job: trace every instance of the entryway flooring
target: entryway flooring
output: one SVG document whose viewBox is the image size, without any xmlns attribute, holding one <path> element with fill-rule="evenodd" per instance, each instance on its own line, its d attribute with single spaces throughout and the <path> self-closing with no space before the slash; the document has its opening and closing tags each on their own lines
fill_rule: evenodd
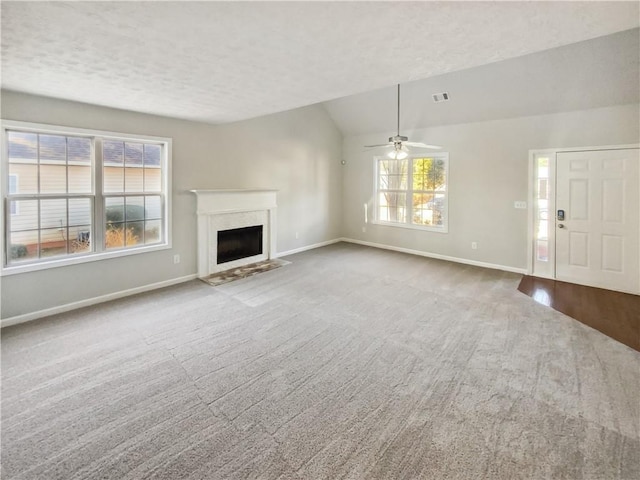
<svg viewBox="0 0 640 480">
<path fill-rule="evenodd" d="M 529 276 L 524 276 L 519 285 L 518 290 L 532 297 L 536 302 L 546 305 L 571 317 L 640 352 L 640 296 L 608 290 Z"/>
</svg>

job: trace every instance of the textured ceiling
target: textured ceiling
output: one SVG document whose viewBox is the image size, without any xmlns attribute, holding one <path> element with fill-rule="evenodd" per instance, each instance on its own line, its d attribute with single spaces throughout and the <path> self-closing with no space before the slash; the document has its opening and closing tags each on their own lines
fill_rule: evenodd
<svg viewBox="0 0 640 480">
<path fill-rule="evenodd" d="M 401 131 L 440 125 L 475 122 L 634 103 L 640 102 L 640 29 L 632 29 L 627 31 L 490 64 L 407 83 L 401 85 Z M 325 107 L 344 135 L 356 135 L 384 131 L 383 139 L 396 131 L 396 87 L 386 87 L 372 91 L 326 102 Z M 451 100 L 434 104 L 431 95 L 447 91 Z"/>
<path fill-rule="evenodd" d="M 2 2 L 2 88 L 149 113 L 215 123 L 222 123 L 259 116 L 511 58 L 637 27 L 639 14 L 637 2 L 67 2 Z"/>
</svg>

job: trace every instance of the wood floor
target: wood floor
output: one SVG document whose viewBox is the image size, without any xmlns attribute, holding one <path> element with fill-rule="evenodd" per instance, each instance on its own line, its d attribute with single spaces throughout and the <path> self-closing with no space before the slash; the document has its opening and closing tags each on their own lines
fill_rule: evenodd
<svg viewBox="0 0 640 480">
<path fill-rule="evenodd" d="M 640 352 L 640 296 L 535 277 L 525 275 L 519 285 L 518 290 L 530 296 L 537 302 L 555 309 Z"/>
</svg>

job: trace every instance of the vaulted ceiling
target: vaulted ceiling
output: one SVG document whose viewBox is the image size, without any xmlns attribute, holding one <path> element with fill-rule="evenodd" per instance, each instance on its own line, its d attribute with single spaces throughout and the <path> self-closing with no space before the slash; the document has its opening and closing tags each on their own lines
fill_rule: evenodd
<svg viewBox="0 0 640 480">
<path fill-rule="evenodd" d="M 216 124 L 236 121 L 407 83 L 407 93 L 428 78 L 419 94 L 427 97 L 434 90 L 451 90 L 451 105 L 458 102 L 456 109 L 478 104 L 489 118 L 500 99 L 481 98 L 488 89 L 511 99 L 522 95 L 522 78 L 547 78 L 573 58 L 559 52 L 549 65 L 534 56 L 509 66 L 505 60 L 639 27 L 639 2 L 21 2 L 1 1 L 2 88 L 24 92 Z M 368 100 L 366 96 L 327 105 L 339 126 L 349 133 L 363 128 L 382 129 L 380 125 L 348 126 L 356 121 L 346 120 L 340 111 L 365 108 L 371 101 L 386 110 L 391 88 Z M 581 105 L 568 91 L 566 81 L 546 87 L 542 95 L 558 95 L 567 106 Z M 489 68 L 503 68 L 506 80 L 498 85 L 490 84 Z M 415 123 L 430 122 L 431 108 Z M 440 121 L 457 121 L 453 112 Z M 606 72 L 600 68 L 597 73 L 606 84 Z M 464 90 L 458 86 L 469 81 L 474 86 Z M 510 113 L 517 114 L 523 106 L 515 106 Z"/>
<path fill-rule="evenodd" d="M 494 63 L 407 83 L 401 85 L 401 107 L 400 128 L 404 130 L 441 125 L 474 122 L 586 109 L 640 102 L 640 29 L 627 31 Z M 353 135 L 377 132 L 394 133 L 396 128 L 397 89 L 393 86 L 326 102 L 325 106 L 344 135 Z M 434 103 L 431 95 L 448 92 L 449 101 Z"/>
</svg>

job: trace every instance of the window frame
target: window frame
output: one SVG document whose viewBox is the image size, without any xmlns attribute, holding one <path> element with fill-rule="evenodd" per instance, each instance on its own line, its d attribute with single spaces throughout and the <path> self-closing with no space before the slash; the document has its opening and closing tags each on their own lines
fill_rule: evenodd
<svg viewBox="0 0 640 480">
<path fill-rule="evenodd" d="M 379 166 L 381 160 L 394 160 L 385 155 L 378 155 L 373 158 L 374 165 L 373 194 L 374 213 L 372 223 L 377 225 L 402 228 L 446 234 L 448 233 L 449 217 L 449 190 L 450 186 L 449 179 L 449 152 L 431 152 L 423 155 L 411 154 L 405 159 L 408 161 L 407 186 L 406 190 L 398 190 L 406 195 L 407 199 L 412 199 L 407 204 L 406 222 L 393 222 L 380 219 L 380 207 L 379 203 L 380 193 L 380 175 Z M 412 223 L 413 213 L 413 163 L 415 159 L 432 158 L 445 161 L 445 190 L 440 193 L 444 194 L 444 220 L 442 226 L 417 225 Z M 424 192 L 422 190 L 414 192 Z"/>
<path fill-rule="evenodd" d="M 0 235 L 0 249 L 2 253 L 1 276 L 23 273 L 120 257 L 140 254 L 172 248 L 172 221 L 171 217 L 172 189 L 172 138 L 71 127 L 7 120 L 0 120 L 0 127 L 3 145 L 1 163 L 3 175 L 0 181 L 0 195 L 4 201 L 0 213 L 0 222 L 2 226 L 2 235 Z M 91 171 L 91 193 L 80 195 L 90 197 L 93 203 L 91 233 L 97 247 L 90 252 L 46 259 L 38 259 L 32 262 L 21 264 L 9 264 L 8 254 L 10 218 L 8 201 L 9 191 L 9 166 L 7 132 L 13 130 L 43 134 L 90 137 L 92 152 Z M 165 172 L 161 179 L 161 205 L 164 221 L 162 225 L 162 242 L 154 244 L 108 250 L 104 246 L 104 201 L 107 196 L 104 192 L 102 154 L 97 152 L 96 145 L 103 140 L 110 140 L 162 144 L 161 167 Z M 54 195 L 66 198 L 74 198 L 74 194 Z M 43 194 L 24 194 L 28 196 L 38 197 Z"/>
</svg>

